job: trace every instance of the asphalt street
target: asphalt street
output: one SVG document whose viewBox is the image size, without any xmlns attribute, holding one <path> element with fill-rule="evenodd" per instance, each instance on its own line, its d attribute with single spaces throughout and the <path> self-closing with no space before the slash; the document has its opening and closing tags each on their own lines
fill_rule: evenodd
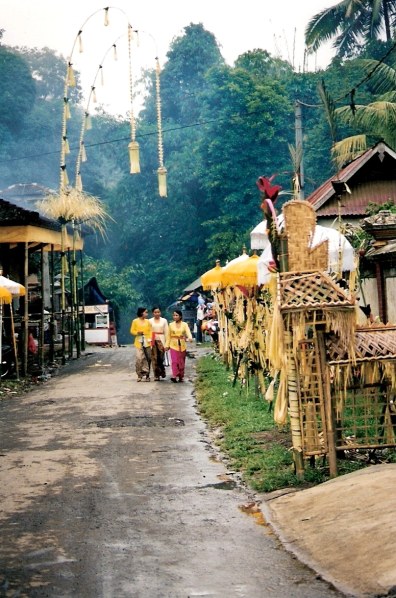
<svg viewBox="0 0 396 598">
<path fill-rule="evenodd" d="M 129 347 L 88 350 L 81 359 L 70 362 L 53 378 L 22 396 L 0 394 L 0 596 L 8 597 L 157 598 L 217 597 L 278 598 L 334 598 L 342 595 L 286 550 L 266 522 L 256 497 L 247 490 L 213 445 L 205 423 L 200 419 L 195 401 L 193 382 L 196 359 L 187 359 L 188 382 L 173 385 L 169 380 L 137 383 L 133 367 L 133 348 Z"/>
</svg>

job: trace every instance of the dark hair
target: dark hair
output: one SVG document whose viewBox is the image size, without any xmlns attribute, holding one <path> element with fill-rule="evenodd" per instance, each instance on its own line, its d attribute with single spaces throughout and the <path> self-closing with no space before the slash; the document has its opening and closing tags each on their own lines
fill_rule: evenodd
<svg viewBox="0 0 396 598">
<path fill-rule="evenodd" d="M 153 312 L 158 309 L 158 310 L 162 311 L 161 310 L 160 306 L 156 305 L 157 306 L 152 307 L 152 312 Z"/>
<path fill-rule="evenodd" d="M 173 309 L 173 313 L 177 313 L 180 317 L 182 320 L 183 316 L 182 311 L 180 310 L 175 309 L 174 311 Z"/>
<path fill-rule="evenodd" d="M 144 307 L 139 307 L 137 310 L 137 316 L 140 317 L 142 316 L 145 311 L 146 311 L 148 310 Z"/>
</svg>

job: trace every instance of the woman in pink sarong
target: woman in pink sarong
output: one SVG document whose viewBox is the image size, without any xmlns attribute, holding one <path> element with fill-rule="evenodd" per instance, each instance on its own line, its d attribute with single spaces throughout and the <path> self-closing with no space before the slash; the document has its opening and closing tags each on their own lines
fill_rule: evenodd
<svg viewBox="0 0 396 598">
<path fill-rule="evenodd" d="M 192 342 L 192 335 L 188 324 L 182 321 L 182 312 L 176 309 L 173 313 L 173 322 L 169 323 L 166 344 L 166 350 L 170 349 L 172 374 L 171 381 L 175 383 L 184 381 L 185 364 L 186 354 L 186 342 Z"/>
</svg>

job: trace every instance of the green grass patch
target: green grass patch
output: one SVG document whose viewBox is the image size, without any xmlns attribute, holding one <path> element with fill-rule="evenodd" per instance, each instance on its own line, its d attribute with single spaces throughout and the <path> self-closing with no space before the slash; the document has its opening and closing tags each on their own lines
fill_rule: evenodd
<svg viewBox="0 0 396 598">
<path fill-rule="evenodd" d="M 202 416 L 212 430 L 216 430 L 216 441 L 220 449 L 230 459 L 230 467 L 242 474 L 245 482 L 254 490 L 260 492 L 268 492 L 289 487 L 305 487 L 324 482 L 330 477 L 326 460 L 316 459 L 314 468 L 307 462 L 303 481 L 299 480 L 295 474 L 291 448 L 292 443 L 289 425 L 280 427 L 275 424 L 270 406 L 262 397 L 257 398 L 253 383 L 250 388 L 242 387 L 238 381 L 234 388 L 232 384 L 233 375 L 216 355 L 209 355 L 198 359 L 196 387 L 197 401 Z M 367 466 L 367 462 L 360 461 L 338 460 L 338 474 L 342 475 Z"/>
<path fill-rule="evenodd" d="M 226 370 L 221 361 L 212 356 L 205 356 L 198 361 L 197 368 L 198 377 L 196 383 L 197 399 L 201 414 L 207 421 L 211 429 L 221 429 L 217 442 L 220 448 L 230 458 L 230 467 L 241 472 L 247 484 L 258 492 L 269 492 L 277 489 L 302 485 L 295 475 L 291 449 L 291 440 L 290 431 L 287 426 L 280 428 L 274 423 L 273 414 L 268 403 L 261 398 L 256 398 L 254 388 L 242 388 L 239 383 L 233 388 L 232 383 L 232 373 Z"/>
</svg>

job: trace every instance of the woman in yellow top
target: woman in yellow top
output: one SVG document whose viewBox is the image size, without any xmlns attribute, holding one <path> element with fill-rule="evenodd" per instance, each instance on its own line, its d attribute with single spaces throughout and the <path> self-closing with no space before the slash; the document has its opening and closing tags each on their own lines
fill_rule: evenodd
<svg viewBox="0 0 396 598">
<path fill-rule="evenodd" d="M 173 313 L 173 322 L 169 323 L 166 342 L 166 350 L 170 350 L 172 373 L 171 382 L 184 382 L 185 361 L 186 357 L 186 342 L 192 342 L 192 336 L 188 324 L 182 321 L 182 312 L 176 309 Z"/>
<path fill-rule="evenodd" d="M 143 307 L 139 307 L 137 311 L 137 317 L 131 322 L 130 333 L 135 337 L 134 341 L 134 345 L 136 349 L 136 365 L 137 381 L 141 382 L 144 376 L 145 381 L 150 381 L 151 349 L 152 328 L 150 323 L 147 318 L 148 316 L 148 310 Z"/>
</svg>

